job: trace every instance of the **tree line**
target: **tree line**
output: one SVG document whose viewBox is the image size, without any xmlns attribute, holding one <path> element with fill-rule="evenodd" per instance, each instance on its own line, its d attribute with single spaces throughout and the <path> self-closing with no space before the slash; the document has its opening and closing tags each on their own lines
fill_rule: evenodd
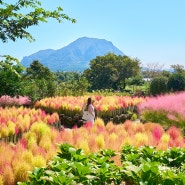
<svg viewBox="0 0 185 185">
<path fill-rule="evenodd" d="M 28 68 L 24 68 L 19 62 L 16 65 L 11 58 L 0 62 L 0 96 L 4 95 L 17 96 L 21 95 L 24 96 L 28 96 L 34 101 L 47 97 L 56 96 L 65 96 L 69 95 L 76 96 L 80 96 L 92 91 L 104 91 L 108 90 L 112 92 L 129 92 L 136 96 L 139 90 L 142 95 L 156 95 L 171 92 L 185 90 L 185 71 L 183 66 L 179 65 L 171 65 L 172 71 L 159 70 L 150 78 L 153 69 L 142 70 L 140 66 L 140 61 L 137 59 L 132 59 L 127 56 L 118 56 L 112 53 L 109 53 L 104 56 L 98 56 L 90 61 L 90 67 L 81 73 L 75 72 L 52 72 L 49 68 L 44 66 L 37 60 L 33 61 Z"/>
</svg>

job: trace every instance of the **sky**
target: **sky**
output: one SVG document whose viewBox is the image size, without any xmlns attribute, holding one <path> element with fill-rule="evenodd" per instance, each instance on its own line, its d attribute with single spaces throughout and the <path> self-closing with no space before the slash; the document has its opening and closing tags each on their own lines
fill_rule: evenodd
<svg viewBox="0 0 185 185">
<path fill-rule="evenodd" d="M 47 9 L 52 10 L 58 6 L 63 7 L 63 13 L 67 14 L 70 18 L 74 18 L 78 21 L 74 24 L 66 20 L 61 24 L 54 20 L 51 20 L 47 23 L 42 23 L 29 29 L 29 31 L 35 39 L 35 41 L 31 43 L 26 40 L 18 40 L 15 42 L 9 40 L 7 43 L 0 42 L 0 55 L 9 54 L 21 60 L 24 56 L 28 56 L 38 51 L 46 49 L 59 49 L 67 45 L 81 37 L 86 37 L 104 39 L 111 42 L 126 55 L 130 57 L 139 59 L 143 67 L 149 64 L 158 64 L 168 69 L 170 65 L 177 64 L 185 66 L 185 0 L 87 0 L 41 0 L 43 6 Z"/>
</svg>

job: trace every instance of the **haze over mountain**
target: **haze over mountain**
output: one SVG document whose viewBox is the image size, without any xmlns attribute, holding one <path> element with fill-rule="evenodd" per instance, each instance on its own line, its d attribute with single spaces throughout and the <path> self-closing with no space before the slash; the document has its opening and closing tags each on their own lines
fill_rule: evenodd
<svg viewBox="0 0 185 185">
<path fill-rule="evenodd" d="M 89 66 L 90 60 L 94 59 L 97 56 L 103 56 L 107 54 L 108 53 L 113 53 L 117 55 L 123 55 L 125 54 L 112 44 L 113 43 L 104 39 L 93 38 L 83 37 L 78 39 L 66 46 L 62 48 L 57 50 L 49 49 L 39 51 L 31 55 L 27 56 L 26 56 L 22 59 L 21 64 L 26 67 L 29 67 L 31 63 L 35 60 L 37 60 L 45 66 L 46 66 L 52 71 L 77 71 L 79 72 L 84 70 L 88 68 Z"/>
</svg>

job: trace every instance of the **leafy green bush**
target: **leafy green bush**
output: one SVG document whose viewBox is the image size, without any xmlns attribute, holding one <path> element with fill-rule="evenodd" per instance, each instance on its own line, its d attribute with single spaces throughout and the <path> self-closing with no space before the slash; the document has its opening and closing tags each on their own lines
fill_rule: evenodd
<svg viewBox="0 0 185 185">
<path fill-rule="evenodd" d="M 181 185 L 185 184 L 185 175 L 184 177 L 185 169 L 185 148 L 172 148 L 168 150 L 164 151 L 157 150 L 153 147 L 146 146 L 138 148 L 128 145 L 122 147 L 121 154 L 121 158 L 122 166 L 115 165 L 111 158 L 116 155 L 114 151 L 107 149 L 108 150 L 103 150 L 98 153 L 92 153 L 86 156 L 81 149 L 76 149 L 68 144 L 59 145 L 60 151 L 53 161 L 49 163 L 46 168 L 35 168 L 33 172 L 31 173 L 28 181 L 18 184 L 23 185 L 33 185 L 37 184 L 48 185 L 55 185 L 62 184 L 66 185 L 70 184 L 73 185 L 77 184 L 96 185 L 111 185 L 109 184 L 119 185 L 125 182 L 126 184 L 143 185 Z"/>
<path fill-rule="evenodd" d="M 183 185 L 185 182 L 185 175 L 184 177 L 185 169 L 185 149 L 183 148 L 174 148 L 164 151 L 156 150 L 154 147 L 146 146 L 138 148 L 131 146 L 125 146 L 122 148 L 121 159 L 123 166 L 122 172 L 125 173 L 125 177 L 126 181 L 128 181 L 132 184 L 141 185 L 139 184 L 145 185 L 143 184 L 152 185 L 178 185 L 182 184 Z"/>
<path fill-rule="evenodd" d="M 158 77 L 154 78 L 151 82 L 150 87 L 150 93 L 153 95 L 163 94 L 167 92 L 167 88 L 166 83 L 167 85 L 167 79 L 164 77 Z"/>
<path fill-rule="evenodd" d="M 167 89 L 170 91 L 181 91 L 185 90 L 185 76 L 183 74 L 179 73 L 174 73 L 176 74 L 172 74 L 169 78 L 168 82 L 167 83 Z"/>
<path fill-rule="evenodd" d="M 79 184 L 91 184 L 95 185 L 106 184 L 111 184 L 113 181 L 116 185 L 121 183 L 121 175 L 118 165 L 117 167 L 111 159 L 111 157 L 115 156 L 115 152 L 108 150 L 101 151 L 100 153 L 93 153 L 89 155 L 85 155 L 81 149 L 76 150 L 75 148 L 68 144 L 64 144 L 60 146 L 59 145 L 60 151 L 53 161 L 49 163 L 47 168 L 35 168 L 33 172 L 31 173 L 29 181 L 19 184 L 24 185 L 32 185 L 39 184 L 46 185 L 60 184 L 67 185 L 72 184 L 70 185 Z"/>
</svg>

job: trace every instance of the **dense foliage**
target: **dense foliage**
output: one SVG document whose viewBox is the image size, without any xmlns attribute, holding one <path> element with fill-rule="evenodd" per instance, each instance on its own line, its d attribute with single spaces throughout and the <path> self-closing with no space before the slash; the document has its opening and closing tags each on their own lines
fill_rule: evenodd
<svg viewBox="0 0 185 185">
<path fill-rule="evenodd" d="M 31 174 L 29 180 L 23 183 L 19 183 L 22 185 L 47 184 L 47 185 L 60 184 L 78 184 L 97 185 L 101 184 L 103 185 L 114 184 L 118 185 L 125 182 L 129 184 L 141 185 L 148 184 L 158 185 L 159 184 L 163 185 L 176 184 L 180 185 L 185 183 L 184 171 L 185 149 L 175 148 L 165 151 L 158 151 L 154 148 L 145 146 L 145 147 L 138 148 L 127 145 L 122 147 L 121 155 L 121 159 L 122 165 L 120 166 L 115 165 L 111 159 L 113 157 L 117 154 L 111 150 L 103 150 L 98 153 L 92 153 L 89 155 L 85 155 L 81 149 L 76 149 L 68 144 L 64 144 L 59 146 L 60 150 L 57 156 L 49 164 L 46 168 L 35 168 Z"/>
<path fill-rule="evenodd" d="M 84 75 L 88 80 L 91 84 L 91 88 L 92 90 L 103 89 L 115 89 L 113 90 L 125 89 L 126 84 L 125 80 L 131 77 L 135 76 L 140 73 L 140 68 L 139 64 L 140 64 L 139 60 L 135 59 L 132 59 L 127 56 L 118 56 L 114 54 L 110 53 L 104 56 L 98 56 L 94 59 L 90 61 L 90 68 L 84 71 Z"/>
<path fill-rule="evenodd" d="M 153 95 L 158 95 L 163 94 L 167 92 L 167 88 L 166 83 L 167 85 L 167 79 L 164 77 L 157 77 L 153 79 L 152 80 L 150 86 L 150 93 Z"/>
<path fill-rule="evenodd" d="M 21 76 L 21 74 L 23 70 L 23 68 L 18 61 L 18 60 L 9 56 L 6 56 L 5 60 L 0 61 L 0 96 L 4 95 L 8 95 L 12 96 L 21 95 L 22 93 Z"/>
<path fill-rule="evenodd" d="M 185 75 L 180 73 L 174 73 L 176 74 L 172 74 L 169 78 L 167 85 L 167 89 L 170 91 L 174 92 L 177 91 L 181 91 L 185 90 Z"/>
</svg>

